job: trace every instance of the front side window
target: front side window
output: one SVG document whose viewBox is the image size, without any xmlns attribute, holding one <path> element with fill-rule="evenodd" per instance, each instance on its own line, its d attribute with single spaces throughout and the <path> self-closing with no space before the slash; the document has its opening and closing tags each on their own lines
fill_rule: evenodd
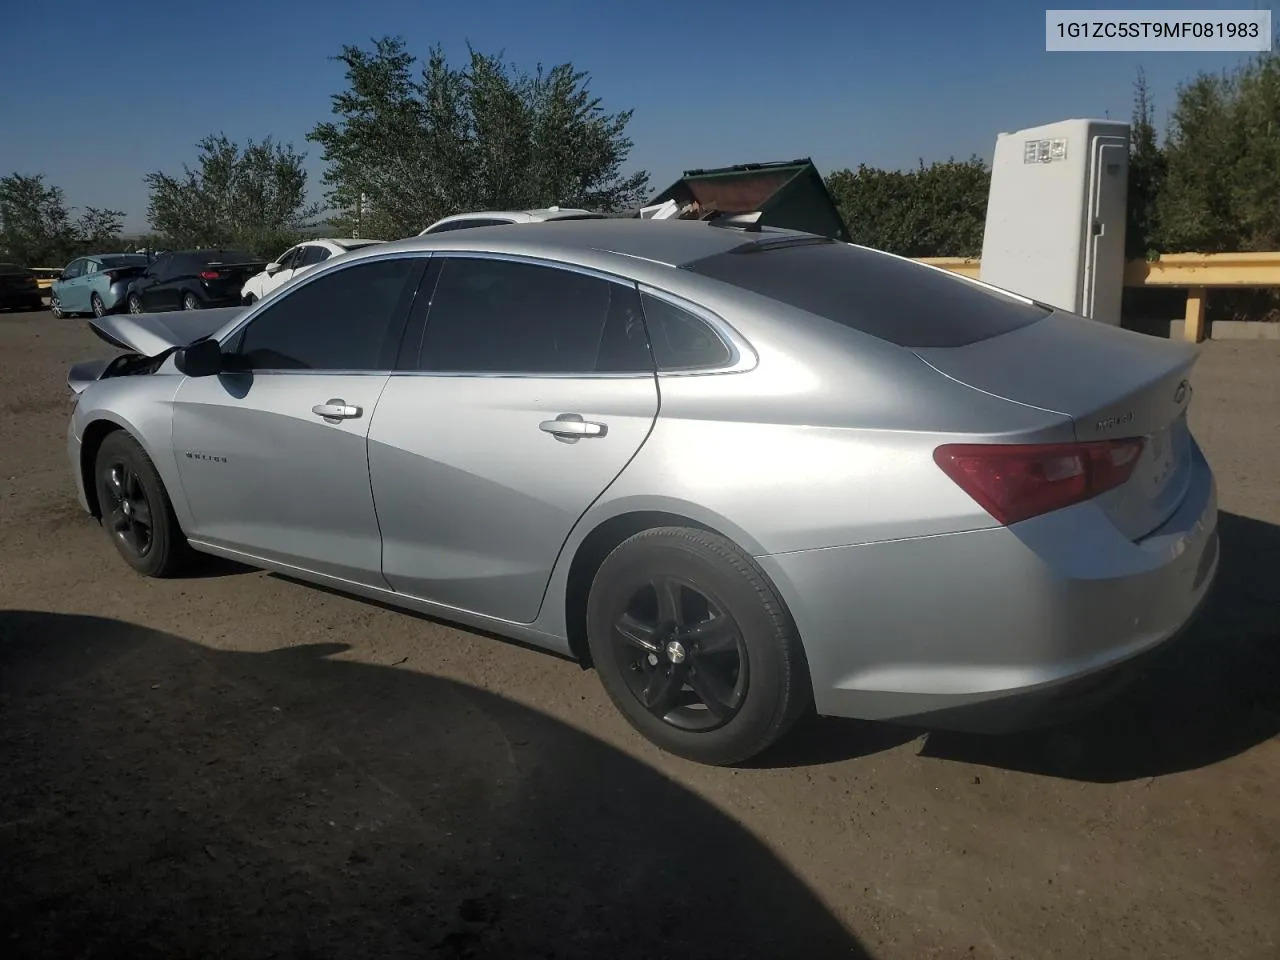
<svg viewBox="0 0 1280 960">
<path fill-rule="evenodd" d="M 81 259 L 77 259 L 69 264 L 65 271 L 64 279 L 73 279 L 83 275 L 85 261 Z"/>
<path fill-rule="evenodd" d="M 639 295 L 635 286 L 555 267 L 497 259 L 457 257 L 443 259 L 419 353 L 418 368 L 425 371 L 520 374 L 576 374 L 653 372 L 653 362 L 647 341 Z"/>
<path fill-rule="evenodd" d="M 286 292 L 255 316 L 236 338 L 230 351 L 236 358 L 235 368 L 245 370 L 326 370 L 373 371 L 390 368 L 391 364 L 385 359 L 387 344 L 412 294 L 411 281 L 416 277 L 421 262 L 410 257 L 362 263 L 334 271 Z"/>
<path fill-rule="evenodd" d="M 276 261 L 282 269 L 290 269 L 294 266 L 301 248 L 295 247 L 288 250 Z"/>
</svg>

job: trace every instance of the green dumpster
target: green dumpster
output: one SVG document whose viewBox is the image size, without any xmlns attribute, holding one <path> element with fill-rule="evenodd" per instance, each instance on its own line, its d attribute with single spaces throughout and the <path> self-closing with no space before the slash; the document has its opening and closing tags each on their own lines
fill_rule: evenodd
<svg viewBox="0 0 1280 960">
<path fill-rule="evenodd" d="M 714 219 L 724 216 L 759 214 L 758 224 L 802 231 L 846 242 L 850 239 L 847 228 L 816 167 L 809 158 L 791 161 L 741 164 L 723 168 L 690 170 L 633 216 L 644 218 Z"/>
</svg>

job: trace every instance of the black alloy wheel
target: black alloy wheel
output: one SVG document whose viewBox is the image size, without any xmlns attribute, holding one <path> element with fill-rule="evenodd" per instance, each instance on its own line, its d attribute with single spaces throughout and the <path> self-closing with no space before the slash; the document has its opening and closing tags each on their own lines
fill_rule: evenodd
<svg viewBox="0 0 1280 960">
<path fill-rule="evenodd" d="M 616 617 L 612 636 L 617 657 L 630 692 L 654 716 L 681 730 L 708 731 L 729 722 L 737 714 L 746 696 L 749 677 L 748 662 L 740 631 L 734 619 L 694 585 L 669 575 L 659 575 L 634 593 L 626 608 Z"/>
<path fill-rule="evenodd" d="M 672 526 L 642 530 L 614 548 L 596 570 L 587 600 L 586 631 L 591 659 L 611 700 L 638 731 L 665 751 L 704 763 L 730 766 L 756 757 L 783 736 L 813 704 L 812 687 L 800 638 L 778 593 L 753 559 L 733 542 L 708 530 Z"/>
<path fill-rule="evenodd" d="M 145 559 L 151 549 L 154 538 L 154 523 L 151 505 L 140 477 L 128 459 L 118 456 L 106 459 L 103 469 L 103 488 L 107 494 L 107 500 L 100 504 L 103 513 L 104 523 L 118 541 L 118 546 L 131 553 L 140 560 Z"/>
</svg>

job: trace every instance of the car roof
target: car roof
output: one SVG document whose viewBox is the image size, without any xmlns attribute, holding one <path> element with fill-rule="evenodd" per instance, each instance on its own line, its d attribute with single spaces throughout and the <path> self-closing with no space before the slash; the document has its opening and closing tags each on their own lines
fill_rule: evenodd
<svg viewBox="0 0 1280 960">
<path fill-rule="evenodd" d="M 490 252 L 532 256 L 545 256 L 573 263 L 597 260 L 600 253 L 642 260 L 672 268 L 747 245 L 793 238 L 813 239 L 810 235 L 784 229 L 763 227 L 758 232 L 732 227 L 718 227 L 703 221 L 671 220 L 656 221 L 634 218 L 608 217 L 601 219 L 571 220 L 488 226 L 466 230 L 427 234 L 381 245 L 376 252 L 452 250 L 462 252 Z"/>
</svg>

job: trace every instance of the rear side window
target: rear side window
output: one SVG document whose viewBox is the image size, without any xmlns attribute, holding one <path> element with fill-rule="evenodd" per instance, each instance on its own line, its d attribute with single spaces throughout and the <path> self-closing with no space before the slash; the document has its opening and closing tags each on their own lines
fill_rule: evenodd
<svg viewBox="0 0 1280 960">
<path fill-rule="evenodd" d="M 723 366 L 731 361 L 731 353 L 724 343 L 704 321 L 685 310 L 664 299 L 643 293 L 642 303 L 655 361 L 659 371 L 669 371 L 712 368 Z"/>
<path fill-rule="evenodd" d="M 419 354 L 418 369 L 425 371 L 538 375 L 653 372 L 653 362 L 646 339 L 639 294 L 636 287 L 554 267 L 487 258 L 452 257 L 445 259 L 434 291 Z"/>
<path fill-rule="evenodd" d="M 313 245 L 302 248 L 302 256 L 297 266 L 308 266 L 317 264 L 327 259 L 330 255 L 327 248 L 317 245 Z"/>
<path fill-rule="evenodd" d="M 906 348 L 957 347 L 998 336 L 1029 325 L 1047 316 L 1051 311 L 987 289 L 950 274 L 889 255 L 843 243 L 805 241 L 771 245 L 746 243 L 736 249 L 685 264 L 684 269 L 759 294 Z"/>
</svg>

